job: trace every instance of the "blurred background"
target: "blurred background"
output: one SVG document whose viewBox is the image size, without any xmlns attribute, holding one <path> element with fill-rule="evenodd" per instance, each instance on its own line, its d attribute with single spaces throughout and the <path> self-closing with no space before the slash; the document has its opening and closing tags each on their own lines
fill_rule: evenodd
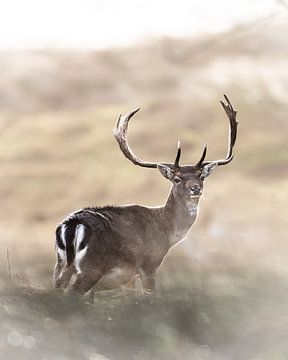
<svg viewBox="0 0 288 360">
<path fill-rule="evenodd" d="M 8 271 L 7 250 L 13 280 L 28 287 L 50 288 L 54 261 L 54 228 L 70 212 L 85 206 L 134 203 L 154 206 L 165 202 L 170 185 L 157 171 L 135 167 L 123 157 L 111 131 L 119 114 L 142 107 L 129 128 L 129 142 L 135 153 L 145 160 L 158 161 L 173 161 L 178 138 L 182 144 L 182 163 L 191 164 L 199 159 L 204 143 L 208 143 L 208 159 L 213 160 L 226 155 L 228 123 L 219 101 L 225 92 L 238 111 L 239 131 L 233 163 L 217 170 L 206 182 L 198 219 L 185 241 L 170 253 L 158 273 L 158 288 L 160 293 L 188 297 L 201 294 L 211 304 L 200 312 L 200 323 L 214 330 L 188 342 L 179 354 L 179 342 L 183 335 L 177 326 L 160 329 L 162 345 L 169 346 L 171 358 L 206 359 L 286 359 L 288 324 L 286 303 L 288 299 L 288 248 L 287 237 L 288 149 L 287 140 L 288 120 L 288 40 L 288 3 L 283 0 L 227 1 L 202 2 L 195 0 L 159 1 L 141 0 L 137 1 L 65 0 L 57 1 L 14 0 L 0 4 L 0 126 L 1 130 L 0 153 L 0 187 L 1 209 L 0 267 L 1 283 L 4 287 Z M 170 359 L 167 354 L 154 353 L 154 341 L 148 351 L 143 344 L 128 359 Z M 184 316 L 179 323 L 186 337 L 191 333 Z M 80 357 L 94 360 L 100 357 L 91 350 L 90 355 Z M 217 337 L 217 329 L 223 329 L 223 336 Z M 167 313 L 174 308 L 169 302 Z M 1 344 L 7 351 L 7 340 Z"/>
</svg>

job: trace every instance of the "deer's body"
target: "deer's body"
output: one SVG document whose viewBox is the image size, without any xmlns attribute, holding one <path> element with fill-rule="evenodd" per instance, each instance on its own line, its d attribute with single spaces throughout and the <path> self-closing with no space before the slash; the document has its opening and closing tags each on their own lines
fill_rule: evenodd
<svg viewBox="0 0 288 360">
<path fill-rule="evenodd" d="M 127 283 L 139 274 L 145 290 L 154 290 L 156 272 L 170 248 L 183 239 L 196 219 L 198 207 L 199 196 L 184 203 L 179 204 L 171 191 L 165 206 L 153 207 L 148 207 L 136 205 L 96 207 L 86 208 L 71 214 L 57 227 L 57 247 L 63 250 L 57 262 L 59 276 L 65 263 L 64 242 L 67 249 L 72 252 L 68 257 L 74 258 L 74 264 L 69 264 L 58 281 L 58 285 L 66 286 L 70 278 L 71 271 L 86 274 L 84 280 L 81 280 L 81 284 L 76 282 L 72 285 L 75 290 L 85 291 L 91 284 L 97 282 L 100 288 L 111 289 L 116 288 Z M 70 234 L 65 233 L 69 226 L 71 230 Z M 73 254 L 78 247 L 78 257 Z M 68 271 L 67 277 L 63 276 Z"/>
<path fill-rule="evenodd" d="M 230 145 L 227 157 L 223 160 L 204 162 L 206 151 L 205 147 L 201 158 L 195 166 L 180 166 L 179 161 L 181 152 L 179 144 L 175 162 L 171 164 L 160 164 L 143 162 L 134 155 L 128 145 L 126 135 L 129 120 L 135 112 L 130 113 L 125 118 L 120 117 L 117 123 L 115 133 L 116 138 L 124 155 L 136 165 L 147 167 L 158 168 L 162 175 L 173 183 L 172 188 L 164 206 L 154 207 L 148 207 L 137 205 L 95 207 L 85 208 L 69 215 L 56 229 L 56 240 L 57 260 L 54 272 L 55 287 L 66 288 L 74 274 L 70 289 L 82 294 L 89 290 L 95 285 L 100 288 L 111 289 L 127 284 L 139 274 L 143 288 L 147 291 L 154 291 L 156 272 L 170 248 L 183 239 L 195 221 L 197 216 L 199 200 L 202 193 L 203 181 L 218 165 L 224 165 L 232 160 L 232 149 L 236 139 L 237 123 L 235 119 L 236 114 L 227 98 L 228 105 L 222 104 L 230 120 Z"/>
</svg>

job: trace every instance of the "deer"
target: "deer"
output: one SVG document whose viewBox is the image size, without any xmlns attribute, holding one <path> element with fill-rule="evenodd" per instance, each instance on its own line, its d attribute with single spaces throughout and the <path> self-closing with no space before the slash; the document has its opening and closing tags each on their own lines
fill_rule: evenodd
<svg viewBox="0 0 288 360">
<path fill-rule="evenodd" d="M 128 144 L 127 135 L 129 121 L 138 112 L 139 108 L 119 117 L 113 130 L 115 138 L 123 155 L 135 165 L 140 167 L 157 169 L 163 177 L 170 181 L 171 187 L 168 197 L 164 205 L 153 207 L 134 205 L 87 207 L 71 213 L 56 227 L 56 255 L 57 259 L 53 274 L 54 286 L 58 289 L 66 290 L 70 293 L 83 295 L 93 288 L 110 290 L 122 287 L 132 282 L 136 277 L 140 278 L 144 293 L 154 293 L 156 286 L 156 273 L 171 248 L 178 244 L 184 239 L 197 217 L 199 201 L 203 190 L 203 182 L 218 166 L 222 166 L 231 162 L 233 158 L 233 148 L 236 142 L 238 121 L 236 119 L 236 112 L 225 94 L 225 102 L 220 102 L 229 120 L 228 152 L 225 158 L 212 161 L 205 161 L 207 150 L 206 144 L 199 160 L 195 165 L 180 165 L 181 147 L 178 140 L 176 157 L 173 163 L 153 162 L 143 161 L 135 155 Z"/>
</svg>

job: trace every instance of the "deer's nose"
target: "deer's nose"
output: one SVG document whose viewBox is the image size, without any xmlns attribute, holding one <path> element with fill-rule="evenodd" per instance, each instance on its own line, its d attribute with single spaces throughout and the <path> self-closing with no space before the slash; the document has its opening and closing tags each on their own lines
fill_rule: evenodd
<svg viewBox="0 0 288 360">
<path fill-rule="evenodd" d="M 192 195 L 201 195 L 202 191 L 202 189 L 200 185 L 193 185 L 190 189 Z"/>
</svg>

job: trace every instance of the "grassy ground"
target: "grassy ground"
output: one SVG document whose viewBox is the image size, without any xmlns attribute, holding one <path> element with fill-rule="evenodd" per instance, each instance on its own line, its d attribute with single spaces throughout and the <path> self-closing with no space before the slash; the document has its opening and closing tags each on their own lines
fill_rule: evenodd
<svg viewBox="0 0 288 360">
<path fill-rule="evenodd" d="M 96 296 L 93 305 L 90 300 L 67 297 L 48 289 L 13 286 L 6 286 L 1 293 L 1 340 L 0 344 L 1 354 L 5 359 L 118 359 L 223 359 L 285 359 L 288 350 L 287 343 L 288 320 L 286 309 L 287 290 L 271 285 L 268 292 L 258 287 L 249 288 L 245 283 L 233 293 L 228 291 L 222 292 L 216 288 L 204 291 L 196 288 L 181 287 L 162 290 L 155 296 L 142 296 L 132 293 L 120 294 L 116 292 L 102 293 Z"/>
</svg>

